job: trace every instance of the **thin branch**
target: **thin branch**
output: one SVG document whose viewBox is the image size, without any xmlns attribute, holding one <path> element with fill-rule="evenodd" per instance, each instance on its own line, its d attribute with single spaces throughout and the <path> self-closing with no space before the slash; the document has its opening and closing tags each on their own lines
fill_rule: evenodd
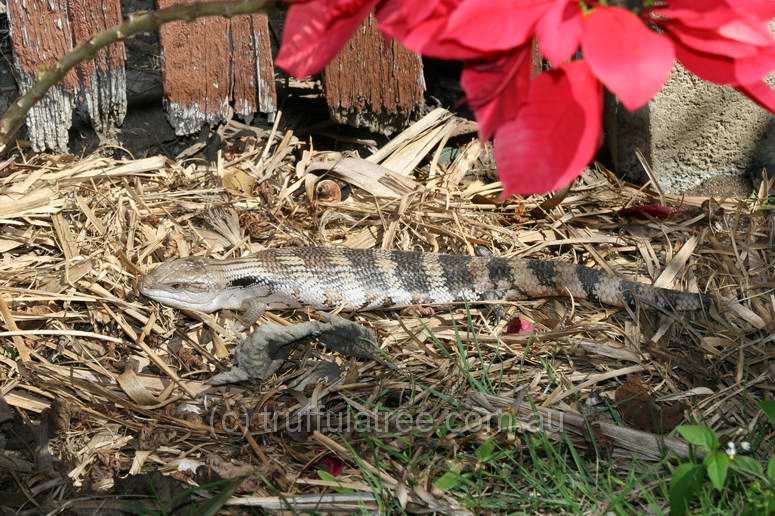
<svg viewBox="0 0 775 516">
<path fill-rule="evenodd" d="M 237 0 L 233 1 L 196 3 L 185 5 L 179 5 L 151 12 L 131 14 L 124 23 L 93 35 L 90 39 L 80 43 L 54 66 L 39 72 L 36 80 L 25 94 L 12 103 L 0 121 L 0 155 L 5 153 L 13 137 L 23 124 L 28 112 L 47 92 L 51 87 L 63 79 L 72 68 L 82 61 L 94 57 L 98 50 L 141 32 L 154 30 L 166 23 L 177 21 L 185 21 L 190 22 L 198 18 L 214 16 L 230 17 L 261 12 L 266 13 L 275 2 L 274 0 Z"/>
</svg>

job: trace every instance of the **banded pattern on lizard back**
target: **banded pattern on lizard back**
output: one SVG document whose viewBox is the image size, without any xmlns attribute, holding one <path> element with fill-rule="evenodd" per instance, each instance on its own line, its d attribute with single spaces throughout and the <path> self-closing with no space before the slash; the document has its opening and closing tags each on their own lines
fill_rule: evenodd
<svg viewBox="0 0 775 516">
<path fill-rule="evenodd" d="M 180 308 L 210 312 L 221 309 L 245 309 L 246 303 L 260 304 L 269 309 L 288 308 L 308 306 L 323 310 L 362 311 L 418 304 L 446 304 L 492 300 L 515 300 L 556 296 L 571 296 L 620 307 L 635 306 L 636 302 L 669 310 L 693 310 L 708 306 L 711 300 L 705 295 L 659 288 L 613 276 L 599 270 L 573 264 L 549 261 L 449 255 L 417 252 L 308 247 L 268 249 L 249 257 L 225 260 L 191 257 L 163 263 L 141 280 L 140 289 L 143 294 L 164 304 Z"/>
</svg>

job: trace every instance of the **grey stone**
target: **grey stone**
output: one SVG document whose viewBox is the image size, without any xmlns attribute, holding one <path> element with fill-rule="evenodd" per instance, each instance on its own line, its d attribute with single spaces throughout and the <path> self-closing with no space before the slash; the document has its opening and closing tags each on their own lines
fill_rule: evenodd
<svg viewBox="0 0 775 516">
<path fill-rule="evenodd" d="M 763 168 L 775 172 L 775 117 L 734 89 L 705 82 L 687 71 L 677 64 L 666 85 L 647 105 L 635 112 L 628 112 L 611 94 L 606 97 L 606 137 L 616 172 L 628 180 L 641 184 L 647 180 L 643 167 L 636 156 L 636 148 L 641 151 L 657 177 L 660 185 L 666 193 L 687 192 L 714 195 L 740 195 L 740 184 L 747 184 L 750 193 L 749 177 L 760 175 Z M 770 87 L 775 84 L 770 76 Z"/>
</svg>

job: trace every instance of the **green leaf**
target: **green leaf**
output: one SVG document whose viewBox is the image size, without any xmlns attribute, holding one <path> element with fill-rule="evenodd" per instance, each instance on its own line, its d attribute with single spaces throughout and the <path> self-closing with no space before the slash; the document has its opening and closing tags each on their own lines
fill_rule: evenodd
<svg viewBox="0 0 775 516">
<path fill-rule="evenodd" d="M 442 438 L 444 437 L 449 433 L 450 429 L 448 425 L 447 424 L 443 424 L 438 426 L 434 429 L 434 433 L 435 432 L 437 437 Z"/>
<path fill-rule="evenodd" d="M 476 449 L 475 454 L 478 460 L 483 463 L 487 462 L 492 458 L 495 448 L 495 439 L 489 438 Z"/>
<path fill-rule="evenodd" d="M 319 469 L 316 471 L 320 479 L 328 481 L 337 483 L 341 486 L 342 483 L 340 479 L 335 476 L 327 471 L 322 469 Z M 335 487 L 334 490 L 341 494 L 346 494 L 355 492 L 352 488 L 339 487 Z"/>
<path fill-rule="evenodd" d="M 498 427 L 499 431 L 511 431 L 519 429 L 519 422 L 515 416 L 509 413 L 505 413 L 500 415 L 498 422 Z"/>
<path fill-rule="evenodd" d="M 759 402 L 759 406 L 761 409 L 767 416 L 774 430 L 775 428 L 775 400 L 763 400 Z"/>
<path fill-rule="evenodd" d="M 719 442 L 713 430 L 703 425 L 682 425 L 677 427 L 678 432 L 683 436 L 686 441 L 693 445 L 701 447 L 708 451 L 716 451 L 719 447 Z"/>
<path fill-rule="evenodd" d="M 704 463 L 708 476 L 716 490 L 721 491 L 725 483 L 727 476 L 730 460 L 729 456 L 725 453 L 720 451 L 716 451 L 705 456 Z"/>
<path fill-rule="evenodd" d="M 444 492 L 448 491 L 456 487 L 461 484 L 464 480 L 463 476 L 457 471 L 450 470 L 448 471 L 434 482 L 434 486 L 438 489 Z"/>
<path fill-rule="evenodd" d="M 451 471 L 448 471 L 434 482 L 434 486 L 438 489 L 445 492 L 455 487 L 460 484 L 462 480 L 459 474 Z"/>
<path fill-rule="evenodd" d="M 193 509 L 193 513 L 205 516 L 212 516 L 216 515 L 233 495 L 237 489 L 248 476 L 241 476 L 227 481 L 224 489 L 214 496 Z"/>
<path fill-rule="evenodd" d="M 769 461 L 768 466 L 768 470 L 767 474 L 769 481 L 773 484 L 775 484 L 775 456 L 773 456 Z"/>
<path fill-rule="evenodd" d="M 671 508 L 670 511 L 671 516 L 683 516 L 686 512 L 690 503 L 700 489 L 702 485 L 704 471 L 702 466 L 698 464 L 688 463 L 682 463 L 673 471 L 669 493 L 670 503 Z"/>
<path fill-rule="evenodd" d="M 731 463 L 736 470 L 748 473 L 760 477 L 764 477 L 764 471 L 762 465 L 755 459 L 749 456 L 745 456 L 737 455 Z"/>
</svg>

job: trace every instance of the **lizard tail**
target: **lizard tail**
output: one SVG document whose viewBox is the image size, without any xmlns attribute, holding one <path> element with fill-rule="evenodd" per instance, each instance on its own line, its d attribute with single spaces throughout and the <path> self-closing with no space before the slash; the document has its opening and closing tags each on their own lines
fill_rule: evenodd
<svg viewBox="0 0 775 516">
<path fill-rule="evenodd" d="M 708 308 L 712 301 L 707 295 L 680 291 L 657 287 L 621 278 L 597 269 L 568 263 L 531 260 L 510 260 L 509 267 L 511 269 L 515 287 L 523 291 L 527 297 L 555 295 L 560 296 L 572 296 L 579 299 L 585 299 L 613 306 L 635 308 L 638 303 L 664 310 L 686 311 Z"/>
</svg>

